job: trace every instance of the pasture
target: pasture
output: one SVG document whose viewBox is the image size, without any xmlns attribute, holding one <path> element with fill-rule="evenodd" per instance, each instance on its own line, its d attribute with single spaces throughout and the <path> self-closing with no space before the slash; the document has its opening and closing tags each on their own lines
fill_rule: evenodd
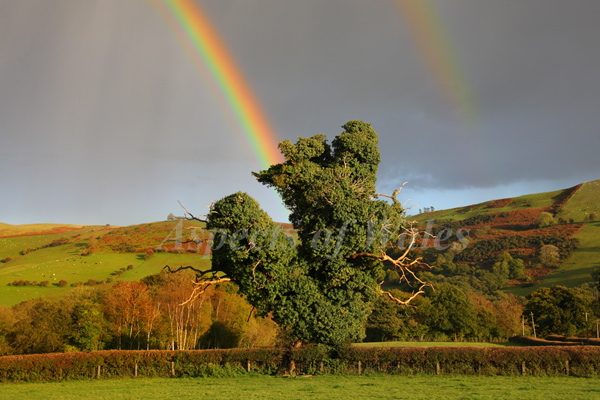
<svg viewBox="0 0 600 400">
<path fill-rule="evenodd" d="M 144 249 L 156 247 L 169 238 L 163 245 L 172 247 L 177 233 L 173 231 L 179 222 L 171 221 L 120 228 L 95 226 L 77 227 L 65 232 L 56 233 L 41 226 L 37 225 L 18 231 L 19 236 L 0 237 L 0 260 L 11 259 L 0 264 L 0 306 L 10 306 L 28 300 L 40 297 L 53 298 L 64 296 L 74 290 L 74 286 L 86 284 L 89 280 L 105 281 L 111 278 L 115 281 L 138 281 L 146 276 L 158 273 L 166 264 L 175 267 L 190 265 L 200 268 L 211 266 L 209 256 L 191 252 L 175 252 L 155 253 L 149 260 L 144 257 Z M 202 225 L 185 221 L 181 234 L 184 241 L 190 237 L 191 228 Z M 90 238 L 94 238 L 96 250 L 90 255 L 81 255 L 82 251 L 88 245 Z M 29 286 L 15 286 L 11 283 L 21 280 L 37 283 Z M 122 251 L 117 249 L 124 244 L 135 250 Z M 61 280 L 68 282 L 63 288 L 58 285 Z M 44 280 L 50 283 L 44 287 L 38 285 Z M 41 229 L 39 235 L 30 229 Z"/>
<path fill-rule="evenodd" d="M 449 375 L 444 376 L 426 375 L 379 375 L 361 376 L 323 375 L 308 377 L 289 378 L 250 374 L 241 376 L 224 378 L 157 378 L 119 379 L 41 383 L 5 383 L 0 385 L 0 399 L 32 398 L 37 400 L 82 399 L 178 399 L 186 398 L 233 399 L 344 399 L 387 398 L 416 400 L 441 398 L 448 399 L 516 399 L 523 400 L 532 399 L 600 398 L 600 378 L 559 377 L 471 376 Z"/>
</svg>

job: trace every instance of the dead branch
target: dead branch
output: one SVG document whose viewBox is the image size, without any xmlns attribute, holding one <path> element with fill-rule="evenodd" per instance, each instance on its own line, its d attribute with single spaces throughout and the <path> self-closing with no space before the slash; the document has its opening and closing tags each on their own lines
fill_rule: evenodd
<svg viewBox="0 0 600 400">
<path fill-rule="evenodd" d="M 370 199 L 371 201 L 373 198 L 377 198 L 380 196 L 386 197 L 392 199 L 395 203 L 397 200 L 396 198 L 403 188 L 408 182 L 404 182 L 401 186 L 392 193 L 392 195 L 389 195 L 381 193 L 377 193 L 371 196 Z"/>
<path fill-rule="evenodd" d="M 431 268 L 428 264 L 424 262 L 422 257 L 418 257 L 412 260 L 408 256 L 411 250 L 413 249 L 417 239 L 421 233 L 418 229 L 414 228 L 415 221 L 410 221 L 401 236 L 406 235 L 409 239 L 409 244 L 401 255 L 395 258 L 388 255 L 384 250 L 380 250 L 380 254 L 366 253 L 356 253 L 349 258 L 367 257 L 376 259 L 382 262 L 386 261 L 392 264 L 399 273 L 400 277 L 400 282 L 406 282 L 409 286 L 413 286 L 412 282 L 418 282 L 418 289 L 406 300 L 402 300 L 395 297 L 389 292 L 381 290 L 381 282 L 379 285 L 381 294 L 385 294 L 391 299 L 401 305 L 415 307 L 409 304 L 409 303 L 421 294 L 423 294 L 426 287 L 433 287 L 430 283 L 425 282 L 417 276 L 413 270 L 416 267 L 422 267 Z M 435 237 L 427 232 L 423 232 L 424 236 Z M 387 230 L 387 227 L 383 228 Z"/>
<path fill-rule="evenodd" d="M 253 280 L 254 284 L 255 282 L 257 286 L 259 285 L 257 281 L 256 282 L 255 271 L 256 269 L 259 264 L 260 264 L 261 260 L 258 260 L 254 266 L 252 270 Z M 262 290 L 263 286 L 261 286 L 257 288 Z"/>
<path fill-rule="evenodd" d="M 188 299 L 184 302 L 179 305 L 184 305 L 188 303 L 192 302 L 197 299 L 200 295 L 204 293 L 207 288 L 211 285 L 226 282 L 233 280 L 229 278 L 224 277 L 219 279 L 217 275 L 217 279 L 211 280 L 207 280 L 200 282 L 194 282 L 195 287 L 192 293 Z"/>
<path fill-rule="evenodd" d="M 180 205 L 184 210 L 186 214 L 185 218 L 187 219 L 185 220 L 195 220 L 197 221 L 206 223 L 208 221 L 205 219 L 201 219 L 201 217 L 207 218 L 208 214 L 197 217 L 195 216 L 187 210 L 185 206 L 183 206 L 181 202 L 178 199 L 178 202 Z M 207 207 L 211 210 L 209 214 L 213 212 L 212 209 L 214 202 L 215 201 L 211 201 L 211 205 Z"/>
<path fill-rule="evenodd" d="M 417 307 L 409 303 L 413 300 L 413 299 L 417 297 L 421 294 L 426 293 L 422 290 L 418 290 L 417 292 L 413 294 L 410 298 L 404 301 L 397 298 L 387 291 L 382 291 L 381 293 L 388 296 L 390 299 L 396 302 L 401 305 L 410 307 L 415 308 Z"/>
</svg>

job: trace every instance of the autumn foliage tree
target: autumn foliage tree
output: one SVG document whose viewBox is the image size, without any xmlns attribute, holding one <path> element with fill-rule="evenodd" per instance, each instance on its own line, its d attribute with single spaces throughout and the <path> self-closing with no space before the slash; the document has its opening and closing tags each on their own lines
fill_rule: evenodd
<svg viewBox="0 0 600 400">
<path fill-rule="evenodd" d="M 212 253 L 212 270 L 199 272 L 197 293 L 201 293 L 208 284 L 225 281 L 234 281 L 260 315 L 272 315 L 274 321 L 288 329 L 293 339 L 335 345 L 363 338 L 365 321 L 376 296 L 383 293 L 397 303 L 407 305 L 422 292 L 426 284 L 414 275 L 413 269 L 421 266 L 420 260 L 408 260 L 408 254 L 419 233 L 403 220 L 404 210 L 396 198 L 399 190 L 390 195 L 376 194 L 376 175 L 380 159 L 377 135 L 370 125 L 359 121 L 351 121 L 343 126 L 344 131 L 329 144 L 323 134 L 300 139 L 294 144 L 287 140 L 278 145 L 286 161 L 253 175 L 262 183 L 276 189 L 291 212 L 290 219 L 299 236 L 299 244 L 295 246 L 282 231 L 248 194 L 237 192 L 214 203 L 207 217 L 207 226 L 213 234 Z M 384 260 L 399 272 L 400 280 L 413 282 L 414 292 L 403 298 L 398 298 L 387 292 L 382 292 L 376 281 Z M 408 249 L 392 258 L 384 251 L 389 243 L 397 243 L 402 234 L 409 244 Z M 383 200 L 384 196 L 390 198 L 390 202 Z"/>
<path fill-rule="evenodd" d="M 119 348 L 121 349 L 123 337 L 127 340 L 128 347 L 131 351 L 134 347 L 137 338 L 137 350 L 141 345 L 141 334 L 147 331 L 148 319 L 153 317 L 156 313 L 148 288 L 145 284 L 138 282 L 117 282 L 108 292 L 104 300 L 105 313 L 114 326 Z"/>
</svg>

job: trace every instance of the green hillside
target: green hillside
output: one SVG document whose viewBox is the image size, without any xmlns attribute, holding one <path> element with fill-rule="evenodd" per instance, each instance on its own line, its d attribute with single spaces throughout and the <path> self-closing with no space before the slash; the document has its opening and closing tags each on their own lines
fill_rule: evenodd
<svg viewBox="0 0 600 400">
<path fill-rule="evenodd" d="M 600 179 L 567 189 L 512 198 L 494 200 L 469 206 L 420 214 L 415 217 L 424 230 L 428 224 L 433 226 L 432 233 L 436 234 L 445 229 L 450 229 L 454 232 L 461 228 L 469 231 L 467 248 L 454 256 L 454 262 L 467 264 L 472 270 L 478 268 L 491 269 L 498 255 L 503 252 L 507 252 L 516 258 L 523 259 L 526 269 L 524 278 L 510 281 L 507 290 L 516 294 L 525 295 L 538 288 L 559 285 L 574 287 L 591 282 L 591 272 L 600 265 L 600 222 L 590 219 L 591 214 L 600 215 Z M 561 256 L 558 265 L 544 265 L 540 259 L 540 247 L 550 244 L 557 246 Z M 540 227 L 539 222 L 540 214 L 546 212 L 552 214 L 555 219 L 547 226 Z M 430 248 L 424 252 L 433 265 L 441 252 Z"/>
<path fill-rule="evenodd" d="M 165 265 L 177 266 L 192 265 L 197 268 L 209 267 L 210 263 L 209 256 L 191 240 L 195 237 L 200 238 L 204 237 L 203 224 L 195 221 L 168 221 L 124 227 L 87 226 L 83 227 L 69 227 L 65 232 L 53 233 L 58 226 L 37 226 L 38 232 L 31 226 L 9 226 L 14 236 L 0 237 L 0 305 L 8 306 L 37 297 L 59 297 L 67 294 L 77 286 L 86 285 L 108 285 L 120 280 L 128 281 L 137 280 L 149 275 L 158 273 Z M 146 259 L 146 251 L 154 248 L 155 254 Z M 183 243 L 176 242 L 179 233 Z M 59 286 L 60 281 L 66 281 L 66 286 Z M 40 286 L 43 281 L 47 281 L 47 286 Z M 160 246 L 162 251 L 155 250 Z"/>
</svg>

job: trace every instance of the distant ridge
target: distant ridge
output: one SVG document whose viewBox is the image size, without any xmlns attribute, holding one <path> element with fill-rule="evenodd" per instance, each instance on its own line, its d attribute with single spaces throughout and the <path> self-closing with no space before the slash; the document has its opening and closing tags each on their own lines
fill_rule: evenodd
<svg viewBox="0 0 600 400">
<path fill-rule="evenodd" d="M 0 237 L 7 237 L 27 235 L 39 235 L 61 233 L 82 228 L 85 227 L 81 225 L 59 224 L 46 223 L 38 224 L 33 224 L 13 225 L 4 223 L 0 223 Z"/>
</svg>

